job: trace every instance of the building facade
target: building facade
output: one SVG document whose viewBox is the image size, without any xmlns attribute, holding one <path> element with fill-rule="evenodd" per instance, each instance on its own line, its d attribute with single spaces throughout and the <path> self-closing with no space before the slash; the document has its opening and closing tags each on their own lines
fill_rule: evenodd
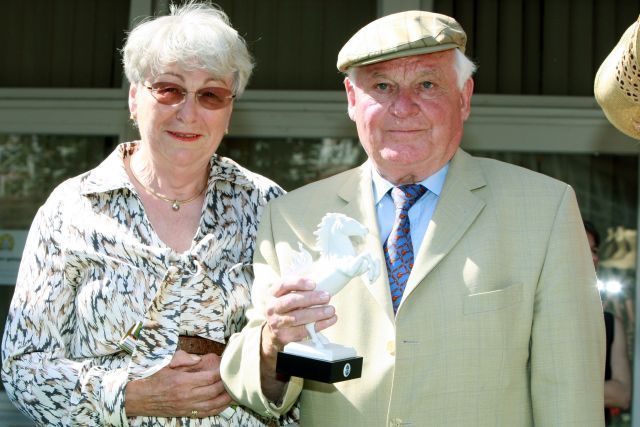
<svg viewBox="0 0 640 427">
<path fill-rule="evenodd" d="M 219 4 L 246 40 L 258 64 L 245 94 L 235 102 L 230 132 L 219 151 L 290 189 L 360 164 L 366 158 L 357 140 L 355 127 L 346 114 L 346 99 L 335 64 L 338 50 L 357 29 L 377 16 L 408 9 L 432 10 L 456 17 L 469 35 L 467 55 L 477 63 L 476 88 L 462 146 L 470 152 L 515 163 L 560 179 L 574 186 L 583 216 L 595 223 L 602 235 L 600 279 L 603 283 L 603 304 L 625 321 L 631 358 L 637 366 L 636 342 L 638 311 L 634 300 L 639 285 L 636 276 L 638 213 L 638 169 L 640 149 L 637 142 L 616 131 L 606 120 L 592 96 L 593 78 L 600 63 L 640 12 L 640 0 L 218 0 Z M 98 164 L 117 143 L 137 138 L 127 110 L 127 83 L 122 71 L 120 52 L 127 30 L 144 16 L 167 13 L 169 0 L 35 0 L 31 2 L 10 1 L 5 5 L 4 46 L 5 65 L 0 69 L 0 324 L 3 328 L 27 231 L 35 212 L 55 185 Z M 19 418 L 0 390 L 0 425 L 19 425 Z M 640 416 L 622 413 L 620 423 L 640 426 Z M 633 408 L 640 408 L 640 392 L 635 393 Z"/>
</svg>

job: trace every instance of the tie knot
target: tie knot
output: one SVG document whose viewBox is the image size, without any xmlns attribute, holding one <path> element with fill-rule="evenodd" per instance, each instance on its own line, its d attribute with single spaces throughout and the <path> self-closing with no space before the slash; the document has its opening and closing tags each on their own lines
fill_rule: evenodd
<svg viewBox="0 0 640 427">
<path fill-rule="evenodd" d="M 423 185 L 417 184 L 411 184 L 407 185 L 401 185 L 401 186 L 392 188 L 391 193 L 390 193 L 395 205 L 396 209 L 400 209 L 408 211 L 411 207 L 421 196 L 425 194 L 427 190 Z"/>
</svg>

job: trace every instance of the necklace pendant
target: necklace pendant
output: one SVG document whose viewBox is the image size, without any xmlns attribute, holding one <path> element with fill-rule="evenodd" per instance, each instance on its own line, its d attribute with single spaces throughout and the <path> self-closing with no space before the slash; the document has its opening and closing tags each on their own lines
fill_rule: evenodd
<svg viewBox="0 0 640 427">
<path fill-rule="evenodd" d="M 174 202 L 173 200 L 172 207 L 171 205 L 173 211 L 178 211 L 180 209 L 180 205 L 176 199 Z"/>
</svg>

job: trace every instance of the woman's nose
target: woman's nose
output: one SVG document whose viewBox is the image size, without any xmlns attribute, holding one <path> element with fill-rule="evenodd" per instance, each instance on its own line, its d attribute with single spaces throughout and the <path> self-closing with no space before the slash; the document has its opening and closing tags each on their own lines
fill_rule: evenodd
<svg viewBox="0 0 640 427">
<path fill-rule="evenodd" d="M 197 96 L 195 93 L 186 93 L 183 101 L 177 106 L 178 110 L 177 115 L 179 119 L 186 122 L 190 122 L 194 120 L 197 114 L 197 109 L 199 108 Z"/>
</svg>

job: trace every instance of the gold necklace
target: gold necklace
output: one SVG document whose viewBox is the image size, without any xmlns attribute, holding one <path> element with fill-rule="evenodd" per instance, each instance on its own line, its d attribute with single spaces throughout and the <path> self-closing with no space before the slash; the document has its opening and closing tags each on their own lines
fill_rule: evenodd
<svg viewBox="0 0 640 427">
<path fill-rule="evenodd" d="M 157 198 L 167 202 L 171 203 L 172 210 L 177 212 L 180 208 L 181 205 L 187 204 L 195 200 L 203 194 L 207 186 L 205 185 L 197 194 L 192 197 L 185 200 L 171 199 L 164 196 L 158 193 L 151 188 L 142 183 L 140 179 L 136 175 L 133 169 L 130 164 L 130 170 L 132 175 L 137 183 L 142 186 L 144 190 Z"/>
</svg>

